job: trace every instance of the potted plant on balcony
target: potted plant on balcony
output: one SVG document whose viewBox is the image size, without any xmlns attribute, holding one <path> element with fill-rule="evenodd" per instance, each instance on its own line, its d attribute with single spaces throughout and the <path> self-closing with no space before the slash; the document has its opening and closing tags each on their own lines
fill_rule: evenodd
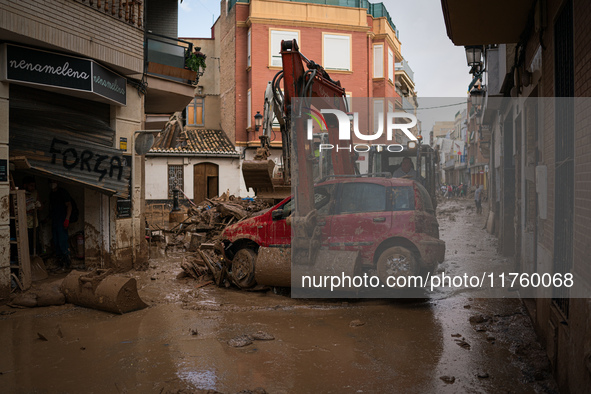
<svg viewBox="0 0 591 394">
<path fill-rule="evenodd" d="M 197 72 L 197 77 L 195 83 L 197 83 L 200 76 L 202 76 L 206 68 L 205 59 L 206 61 L 206 55 L 200 52 L 201 47 L 195 47 L 194 52 L 190 53 L 187 49 L 185 59 L 185 68 L 193 71 Z"/>
</svg>

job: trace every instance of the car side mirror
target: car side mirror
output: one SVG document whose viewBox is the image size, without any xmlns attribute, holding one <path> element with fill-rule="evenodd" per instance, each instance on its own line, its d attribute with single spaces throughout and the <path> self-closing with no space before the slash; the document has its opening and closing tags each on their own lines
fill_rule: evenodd
<svg viewBox="0 0 591 394">
<path fill-rule="evenodd" d="M 277 209 L 272 212 L 272 219 L 275 220 L 279 220 L 283 219 L 283 209 Z"/>
</svg>

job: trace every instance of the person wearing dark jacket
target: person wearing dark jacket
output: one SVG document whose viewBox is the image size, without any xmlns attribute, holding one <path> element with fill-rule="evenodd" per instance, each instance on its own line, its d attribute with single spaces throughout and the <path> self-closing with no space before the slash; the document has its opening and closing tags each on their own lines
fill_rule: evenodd
<svg viewBox="0 0 591 394">
<path fill-rule="evenodd" d="M 70 257 L 70 253 L 68 243 L 69 238 L 68 233 L 69 222 L 72 211 L 72 200 L 70 194 L 64 189 L 58 186 L 57 182 L 51 180 L 50 205 L 50 212 L 52 227 L 53 242 L 56 256 L 58 260 L 59 269 L 69 269 L 71 264 Z"/>
</svg>

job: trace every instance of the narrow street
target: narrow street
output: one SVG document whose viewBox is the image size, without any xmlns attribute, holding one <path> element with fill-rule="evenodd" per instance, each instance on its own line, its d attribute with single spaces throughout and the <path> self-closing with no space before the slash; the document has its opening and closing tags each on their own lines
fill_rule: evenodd
<svg viewBox="0 0 591 394">
<path fill-rule="evenodd" d="M 151 259 L 148 271 L 126 274 L 137 278 L 140 296 L 150 307 L 120 316 L 70 305 L 28 309 L 13 309 L 7 306 L 0 307 L 0 346 L 7 355 L 0 360 L 0 386 L 4 392 L 133 393 L 267 392 L 271 393 L 324 392 L 486 393 L 490 392 L 529 393 L 556 392 L 545 353 L 536 339 L 531 323 L 518 299 L 475 299 L 464 293 L 434 293 L 426 300 L 299 300 L 269 292 L 246 292 L 209 286 L 197 290 L 193 279 L 179 279 L 181 254 Z M 447 258 L 440 268 L 449 273 L 465 272 L 473 264 L 490 264 L 500 258 L 495 252 L 495 240 L 482 229 L 487 211 L 477 217 L 471 199 L 444 200 L 438 208 L 442 237 L 447 243 Z M 257 340 L 240 336 L 256 334 L 273 340 Z M 50 276 L 49 281 L 61 281 L 62 274 Z M 242 347 L 233 347 L 245 340 L 253 343 Z"/>
</svg>

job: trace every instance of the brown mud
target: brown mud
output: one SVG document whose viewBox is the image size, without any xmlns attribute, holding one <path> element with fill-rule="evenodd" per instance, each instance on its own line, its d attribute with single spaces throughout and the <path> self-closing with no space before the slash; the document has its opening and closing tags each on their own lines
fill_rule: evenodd
<svg viewBox="0 0 591 394">
<path fill-rule="evenodd" d="M 544 351 L 538 342 L 519 299 L 481 299 L 462 292 L 444 291 L 433 293 L 427 300 L 295 300 L 273 292 L 251 292 L 207 286 L 198 288 L 198 281 L 188 278 L 178 279 L 182 254 L 173 254 L 166 257 L 155 252 L 147 270 L 126 274 L 137 280 L 139 295 L 150 307 L 139 311 L 120 315 L 69 305 L 24 309 L 0 307 L 0 347 L 4 355 L 0 358 L 0 386 L 3 392 L 84 393 L 198 393 L 209 390 L 232 393 L 260 388 L 270 393 L 358 393 L 367 392 L 438 393 L 483 393 L 496 392 L 527 393 L 556 392 Z M 494 239 L 482 229 L 486 212 L 478 217 L 471 208 L 472 200 L 444 201 L 439 208 L 442 237 L 447 243 L 446 259 L 441 268 L 447 273 L 461 273 L 473 266 L 504 260 L 495 253 Z M 60 277 L 53 275 L 48 279 L 54 281 Z"/>
</svg>

